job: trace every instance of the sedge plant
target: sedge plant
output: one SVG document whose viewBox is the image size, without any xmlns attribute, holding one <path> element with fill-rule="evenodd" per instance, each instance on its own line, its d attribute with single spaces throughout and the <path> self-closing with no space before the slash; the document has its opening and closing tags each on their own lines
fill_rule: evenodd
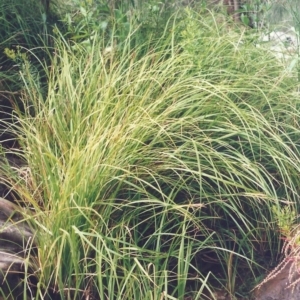
<svg viewBox="0 0 300 300">
<path fill-rule="evenodd" d="M 293 211 L 297 211 L 300 157 L 297 142 L 299 138 L 299 101 L 296 92 L 297 80 L 285 72 L 282 64 L 262 49 L 254 47 L 236 26 L 223 23 L 212 13 L 198 14 L 187 10 L 184 21 L 163 33 L 161 39 L 145 51 L 145 45 L 132 47 L 133 30 L 121 45 L 117 45 L 108 52 L 104 49 L 102 35 L 96 35 L 90 47 L 73 47 L 61 35 L 56 38 L 55 54 L 47 71 L 48 81 L 46 95 L 30 72 L 30 62 L 25 60 L 22 75 L 26 84 L 23 100 L 25 111 L 17 111 L 17 130 L 23 155 L 28 163 L 26 177 L 11 176 L 8 183 L 34 212 L 33 218 L 38 236 L 38 252 L 35 275 L 38 283 L 33 290 L 35 299 L 189 299 L 214 299 L 214 288 L 221 286 L 232 296 L 242 293 L 237 287 L 237 282 L 242 286 L 244 274 L 253 279 L 261 269 L 260 262 L 268 254 L 274 260 L 280 248 L 280 233 L 276 231 L 277 217 L 273 211 L 287 205 Z"/>
</svg>

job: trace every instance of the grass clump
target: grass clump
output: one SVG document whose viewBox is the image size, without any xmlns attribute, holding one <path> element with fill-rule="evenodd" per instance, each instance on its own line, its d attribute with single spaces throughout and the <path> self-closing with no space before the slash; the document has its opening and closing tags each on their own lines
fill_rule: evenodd
<svg viewBox="0 0 300 300">
<path fill-rule="evenodd" d="M 143 45 L 134 48 L 130 43 L 133 33 L 118 47 L 109 52 L 102 51 L 103 39 L 95 36 L 91 47 L 71 47 L 61 39 L 56 40 L 55 53 L 48 74 L 47 98 L 27 72 L 23 73 L 27 86 L 24 102 L 28 109 L 18 115 L 20 141 L 28 166 L 28 177 L 12 184 L 23 200 L 34 209 L 39 242 L 37 271 L 35 275 L 39 281 L 35 294 L 36 299 L 54 298 L 69 299 L 167 299 L 210 299 L 214 297 L 212 287 L 216 281 L 231 295 L 242 293 L 235 285 L 243 285 L 243 277 L 254 278 L 261 259 L 266 255 L 274 259 L 277 253 L 279 241 L 274 210 L 289 204 L 290 209 L 297 210 L 299 178 L 298 126 L 299 112 L 298 98 L 295 93 L 296 81 L 284 72 L 279 62 L 244 40 L 244 35 L 228 25 L 220 24 L 217 19 L 187 12 L 185 19 L 187 26 L 174 26 L 172 32 L 166 31 L 159 43 L 145 54 Z"/>
</svg>

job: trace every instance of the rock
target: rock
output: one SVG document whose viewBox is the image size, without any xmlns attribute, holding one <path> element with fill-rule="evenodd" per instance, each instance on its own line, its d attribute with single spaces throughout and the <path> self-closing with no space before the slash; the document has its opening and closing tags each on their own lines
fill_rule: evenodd
<svg viewBox="0 0 300 300">
<path fill-rule="evenodd" d="M 22 281 L 24 277 L 25 267 L 30 273 L 31 268 L 29 256 L 33 253 L 35 246 L 34 235 L 34 231 L 24 219 L 21 208 L 7 200 L 0 198 L 0 296 L 5 295 L 6 299 L 23 299 L 23 293 L 24 289 Z"/>
<path fill-rule="evenodd" d="M 300 281 L 298 284 L 296 281 L 299 277 L 299 272 L 297 267 L 298 263 L 294 260 L 291 259 L 280 267 L 274 274 L 274 277 L 272 276 L 267 280 L 258 286 L 255 290 L 254 294 L 255 300 L 300 300 Z M 290 286 L 292 282 L 296 282 L 295 286 Z"/>
</svg>

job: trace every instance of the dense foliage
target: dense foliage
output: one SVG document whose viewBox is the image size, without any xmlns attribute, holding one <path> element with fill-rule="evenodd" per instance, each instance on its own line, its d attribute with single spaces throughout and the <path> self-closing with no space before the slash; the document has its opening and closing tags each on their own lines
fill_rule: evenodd
<svg viewBox="0 0 300 300">
<path fill-rule="evenodd" d="M 244 297 L 256 283 L 256 279 L 278 258 L 282 237 L 291 229 L 298 211 L 300 158 L 299 147 L 299 125 L 300 107 L 297 76 L 269 52 L 255 46 L 256 35 L 242 24 L 237 24 L 223 14 L 211 11 L 203 4 L 187 8 L 172 1 L 150 1 L 146 7 L 133 1 L 116 1 L 113 6 L 101 1 L 84 1 L 64 4 L 56 1 L 51 9 L 60 17 L 48 19 L 41 5 L 40 18 L 20 15 L 19 22 L 12 22 L 4 16 L 7 28 L 2 37 L 4 48 L 3 65 L 16 64 L 17 70 L 8 67 L 3 76 L 18 76 L 18 93 L 14 94 L 13 122 L 5 128 L 18 138 L 18 146 L 3 150 L 3 157 L 9 153 L 26 160 L 26 166 L 10 168 L 8 164 L 3 164 L 1 174 L 7 185 L 33 214 L 28 216 L 37 232 L 38 247 L 36 256 L 29 259 L 35 270 L 24 277 L 24 299 L 165 299 L 213 299 L 215 290 L 222 288 L 231 296 Z M 39 28 L 44 16 L 48 33 L 43 40 L 33 39 L 26 28 Z M 21 40 L 14 40 L 18 47 L 9 42 L 16 25 L 21 33 Z M 15 0 L 3 4 L 3 14 L 14 5 Z M 42 48 L 42 56 L 35 54 L 37 45 Z"/>
</svg>

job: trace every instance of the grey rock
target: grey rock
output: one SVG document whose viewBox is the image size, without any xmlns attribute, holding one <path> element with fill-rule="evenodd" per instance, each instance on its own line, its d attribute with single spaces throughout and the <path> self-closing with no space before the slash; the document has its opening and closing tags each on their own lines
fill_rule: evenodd
<svg viewBox="0 0 300 300">
<path fill-rule="evenodd" d="M 291 259 L 289 262 L 276 272 L 274 277 L 272 277 L 268 280 L 267 280 L 257 288 L 254 293 L 254 299 L 257 300 L 300 300 L 300 282 L 295 284 L 294 286 L 290 287 L 290 284 L 294 282 L 299 278 L 299 274 L 297 268 L 297 263 Z"/>
<path fill-rule="evenodd" d="M 4 294 L 8 298 L 15 299 L 22 298 L 23 288 L 22 280 L 24 276 L 25 268 L 32 269 L 30 262 L 27 258 L 33 253 L 35 248 L 34 231 L 24 219 L 22 209 L 18 206 L 0 197 L 0 295 Z"/>
</svg>

